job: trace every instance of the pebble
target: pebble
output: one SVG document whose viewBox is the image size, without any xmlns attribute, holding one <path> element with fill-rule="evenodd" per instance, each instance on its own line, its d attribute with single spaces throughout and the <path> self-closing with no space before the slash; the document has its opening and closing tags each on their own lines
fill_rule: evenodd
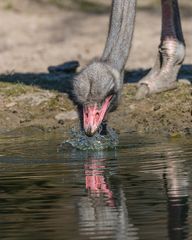
<svg viewBox="0 0 192 240">
<path fill-rule="evenodd" d="M 77 112 L 73 110 L 73 111 L 64 112 L 58 113 L 55 117 L 56 120 L 61 123 L 62 122 L 66 120 L 74 120 L 78 118 L 78 116 Z"/>
<path fill-rule="evenodd" d="M 153 108 L 153 111 L 156 111 L 160 109 L 161 107 L 161 105 L 159 103 L 157 106 L 156 104 Z"/>
<path fill-rule="evenodd" d="M 7 104 L 6 105 L 5 107 L 7 108 L 10 108 L 16 105 L 18 103 L 14 102 L 12 102 Z"/>
<path fill-rule="evenodd" d="M 190 80 L 184 79 L 179 79 L 178 82 L 185 85 L 191 85 L 192 84 Z"/>
</svg>

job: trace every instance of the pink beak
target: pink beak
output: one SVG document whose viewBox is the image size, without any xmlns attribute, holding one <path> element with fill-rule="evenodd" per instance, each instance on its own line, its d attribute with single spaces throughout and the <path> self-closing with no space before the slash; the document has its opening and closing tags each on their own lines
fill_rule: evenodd
<svg viewBox="0 0 192 240">
<path fill-rule="evenodd" d="M 107 97 L 101 108 L 99 109 L 96 103 L 92 105 L 88 105 L 83 108 L 83 125 L 85 133 L 89 136 L 93 136 L 95 132 L 96 132 L 103 120 L 109 106 L 112 96 L 108 96 L 110 97 Z"/>
</svg>

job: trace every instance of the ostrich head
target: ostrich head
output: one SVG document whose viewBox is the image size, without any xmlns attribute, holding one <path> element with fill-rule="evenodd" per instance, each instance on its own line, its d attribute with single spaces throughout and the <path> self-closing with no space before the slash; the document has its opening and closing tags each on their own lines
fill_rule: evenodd
<svg viewBox="0 0 192 240">
<path fill-rule="evenodd" d="M 122 86 L 120 78 L 120 73 L 109 65 L 103 62 L 94 62 L 89 65 L 78 75 L 76 77 L 73 82 L 73 87 L 74 91 L 75 101 L 79 107 L 81 113 L 80 116 L 82 122 L 82 126 L 87 136 L 92 136 L 97 131 L 100 126 L 102 122 L 106 117 L 107 113 L 113 109 L 117 104 L 119 97 L 119 93 Z"/>
</svg>

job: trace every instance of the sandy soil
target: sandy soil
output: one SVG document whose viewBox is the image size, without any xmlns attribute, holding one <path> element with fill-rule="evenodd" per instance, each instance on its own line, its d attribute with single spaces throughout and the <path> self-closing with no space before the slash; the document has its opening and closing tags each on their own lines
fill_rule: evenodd
<svg viewBox="0 0 192 240">
<path fill-rule="evenodd" d="M 73 74 L 62 73 L 60 74 L 49 74 L 47 70 L 48 66 L 53 65 L 57 65 L 70 60 L 78 60 L 83 68 L 86 64 L 93 58 L 101 55 L 105 43 L 109 14 L 92 14 L 74 11 L 69 11 L 48 6 L 32 4 L 30 9 L 28 4 L 22 8 L 18 7 L 5 7 L 5 5 L 0 6 L 0 13 L 1 17 L 0 30 L 0 132 L 4 132 L 25 127 L 35 127 L 42 130 L 51 131 L 55 129 L 65 130 L 77 123 L 77 115 L 74 107 L 67 95 Z M 135 88 L 135 84 L 125 84 L 123 95 L 122 102 L 117 112 L 111 114 L 110 122 L 113 127 L 120 131 L 134 130 L 144 132 L 165 132 L 173 134 L 182 133 L 192 133 L 192 92 L 191 85 L 185 85 L 180 83 L 178 89 L 173 91 L 156 95 L 141 101 L 134 101 Z M 131 53 L 126 68 L 127 69 L 126 78 L 129 82 L 135 82 L 145 74 L 145 70 L 152 66 L 157 52 L 157 47 L 159 43 L 160 25 L 160 13 L 157 9 L 155 12 L 139 9 L 137 13 L 136 25 Z M 192 17 L 182 11 L 182 22 L 187 48 L 187 52 L 183 69 L 180 74 L 179 78 L 192 81 L 192 40 L 191 29 Z"/>
</svg>

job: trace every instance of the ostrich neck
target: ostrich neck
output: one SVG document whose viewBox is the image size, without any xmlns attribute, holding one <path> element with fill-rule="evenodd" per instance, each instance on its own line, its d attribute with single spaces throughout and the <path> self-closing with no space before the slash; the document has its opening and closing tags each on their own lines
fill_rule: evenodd
<svg viewBox="0 0 192 240">
<path fill-rule="evenodd" d="M 113 0 L 112 3 L 112 7 L 110 20 L 109 29 L 108 35 L 105 47 L 101 60 L 106 62 L 116 69 L 120 72 L 122 72 L 127 61 L 130 49 L 133 32 L 134 27 L 135 13 L 136 4 L 136 0 Z"/>
</svg>

